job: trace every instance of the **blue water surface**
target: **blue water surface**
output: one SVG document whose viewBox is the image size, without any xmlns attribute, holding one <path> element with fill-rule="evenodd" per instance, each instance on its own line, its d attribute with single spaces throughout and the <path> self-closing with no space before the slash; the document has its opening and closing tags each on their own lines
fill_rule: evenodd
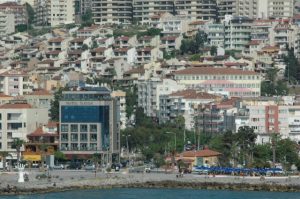
<svg viewBox="0 0 300 199">
<path fill-rule="evenodd" d="M 42 194 L 31 195 L 11 196 L 0 196 L 0 199 L 300 199 L 300 193 L 291 193 L 269 192 L 257 192 L 225 191 L 202 190 L 182 189 L 107 189 L 103 190 L 77 190 L 65 192 Z"/>
</svg>

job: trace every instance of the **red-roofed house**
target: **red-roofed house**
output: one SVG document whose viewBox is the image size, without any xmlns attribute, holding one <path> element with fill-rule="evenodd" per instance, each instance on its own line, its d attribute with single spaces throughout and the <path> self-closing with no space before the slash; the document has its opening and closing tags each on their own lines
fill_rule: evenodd
<svg viewBox="0 0 300 199">
<path fill-rule="evenodd" d="M 115 42 L 114 47 L 119 48 L 124 48 L 133 47 L 137 46 L 137 39 L 136 35 L 131 37 L 124 36 L 120 36 L 116 38 L 115 37 Z"/>
<path fill-rule="evenodd" d="M 116 58 L 122 58 L 128 62 L 126 63 L 135 63 L 137 59 L 137 55 L 136 48 L 116 48 L 115 50 L 114 48 L 114 53 Z"/>
<path fill-rule="evenodd" d="M 195 150 L 189 151 L 185 151 L 181 153 L 177 154 L 176 153 L 175 160 L 177 163 L 181 161 L 181 162 L 185 163 L 190 171 L 192 171 L 193 166 L 204 166 L 208 167 L 213 166 L 218 166 L 219 164 L 219 162 L 218 157 L 222 154 L 218 152 L 211 150 L 206 147 L 202 150 L 194 151 Z M 166 160 L 167 162 L 171 163 L 172 158 L 171 157 L 167 157 Z"/>
<path fill-rule="evenodd" d="M 68 40 L 61 37 L 54 37 L 56 38 L 52 38 L 48 40 L 48 50 L 51 51 L 57 51 L 55 50 L 63 51 L 67 49 L 68 44 Z"/>
<path fill-rule="evenodd" d="M 158 34 L 157 36 L 144 36 L 140 37 L 137 39 L 138 43 L 137 46 L 140 47 L 147 47 L 152 46 L 150 47 L 155 47 L 159 46 L 160 42 L 160 38 Z"/>
<path fill-rule="evenodd" d="M 163 52 L 158 48 L 149 47 L 145 47 L 143 48 L 138 48 L 137 51 L 137 62 L 135 63 L 141 64 L 153 62 L 158 60 L 159 59 L 163 59 Z"/>
<path fill-rule="evenodd" d="M 182 37 L 183 36 L 166 36 L 161 38 L 161 44 L 160 48 L 164 49 L 168 51 L 175 50 L 179 50 L 181 45 Z"/>
<path fill-rule="evenodd" d="M 27 135 L 28 140 L 25 144 L 25 150 L 22 154 L 24 160 L 34 162 L 39 162 L 42 160 L 42 156 L 49 155 L 53 155 L 56 150 L 57 152 L 58 148 L 59 140 L 58 127 L 58 123 L 54 122 L 50 122 L 46 125 L 40 126 L 31 133 Z"/>
<path fill-rule="evenodd" d="M 89 47 L 91 47 L 92 43 L 91 37 L 88 38 L 79 37 L 72 39 L 69 43 L 69 48 L 72 50 L 78 50 L 82 49 L 82 48 L 84 44 L 88 46 Z"/>
</svg>

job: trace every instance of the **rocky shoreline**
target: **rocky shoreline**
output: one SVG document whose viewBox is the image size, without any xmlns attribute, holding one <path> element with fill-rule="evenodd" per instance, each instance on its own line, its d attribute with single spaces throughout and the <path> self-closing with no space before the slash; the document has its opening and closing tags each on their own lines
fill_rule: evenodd
<svg viewBox="0 0 300 199">
<path fill-rule="evenodd" d="M 39 194 L 55 192 L 61 192 L 75 190 L 101 189 L 122 188 L 161 188 L 174 189 L 172 188 L 181 189 L 191 189 L 214 190 L 221 190 L 244 191 L 260 191 L 283 192 L 300 192 L 300 185 L 296 184 L 286 184 L 264 183 L 259 184 L 247 183 L 232 183 L 210 182 L 190 182 L 171 180 L 167 180 L 163 181 L 151 181 L 132 183 L 127 184 L 119 183 L 121 184 L 93 185 L 92 183 L 88 185 L 73 185 L 60 187 L 54 186 L 50 186 L 38 188 L 29 187 L 31 188 L 19 187 L 15 186 L 11 187 L 1 188 L 0 191 L 0 195 L 18 195 Z"/>
</svg>

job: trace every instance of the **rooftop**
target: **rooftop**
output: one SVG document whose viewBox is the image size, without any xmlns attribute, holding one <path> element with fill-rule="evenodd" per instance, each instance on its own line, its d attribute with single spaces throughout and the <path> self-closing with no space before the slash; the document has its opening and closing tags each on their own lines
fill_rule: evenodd
<svg viewBox="0 0 300 199">
<path fill-rule="evenodd" d="M 190 68 L 189 68 L 177 71 L 173 74 L 178 75 L 193 75 L 198 74 L 217 75 L 254 75 L 258 75 L 256 72 L 252 71 L 241 70 L 237 69 L 229 68 L 223 68 L 205 67 L 192 67 Z"/>
</svg>

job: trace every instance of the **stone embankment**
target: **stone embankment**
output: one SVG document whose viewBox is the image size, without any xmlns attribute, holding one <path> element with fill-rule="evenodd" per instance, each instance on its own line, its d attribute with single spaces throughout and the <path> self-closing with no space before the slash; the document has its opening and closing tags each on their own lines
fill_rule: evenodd
<svg viewBox="0 0 300 199">
<path fill-rule="evenodd" d="M 59 171 L 51 173 L 54 177 L 51 179 L 38 179 L 35 177 L 36 173 L 32 173 L 29 182 L 23 183 L 15 183 L 16 176 L 12 175 L 1 175 L 0 178 L 2 178 L 0 185 L 0 195 L 12 195 L 37 194 L 75 190 L 94 189 L 127 188 L 165 188 L 194 189 L 217 190 L 253 191 L 293 192 L 300 192 L 300 179 L 298 176 L 290 177 L 267 178 L 251 177 L 216 176 L 185 175 L 183 178 L 177 178 L 175 174 L 130 174 L 126 173 L 108 174 L 96 174 L 89 172 L 73 172 Z"/>
</svg>

